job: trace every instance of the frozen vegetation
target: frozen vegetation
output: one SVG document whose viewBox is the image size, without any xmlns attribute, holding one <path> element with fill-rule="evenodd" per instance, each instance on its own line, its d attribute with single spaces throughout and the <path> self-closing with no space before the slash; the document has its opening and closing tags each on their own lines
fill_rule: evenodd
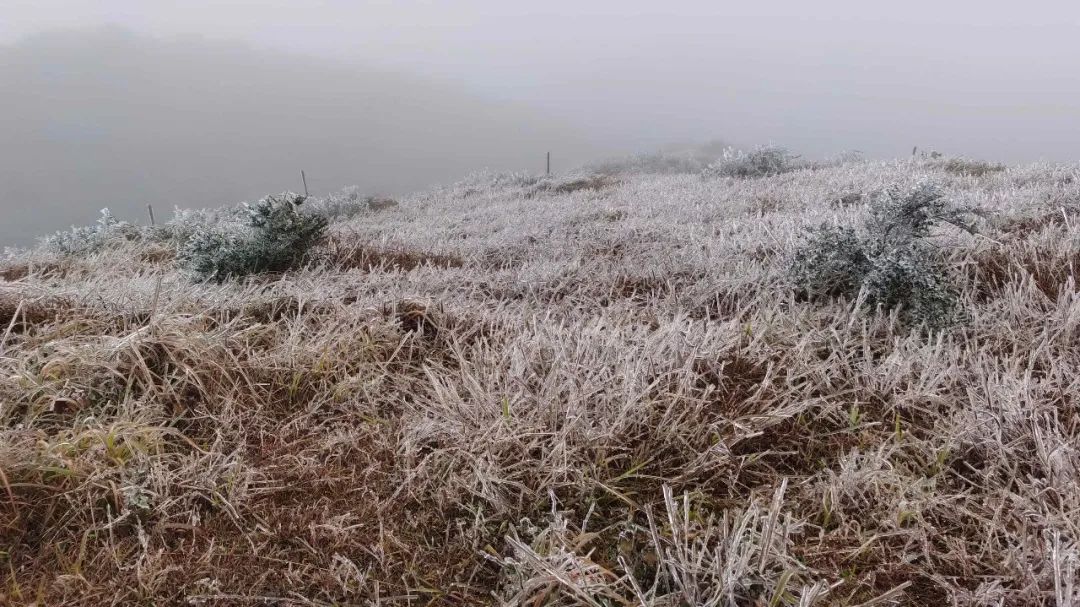
<svg viewBox="0 0 1080 607">
<path fill-rule="evenodd" d="M 805 162 L 774 148 L 719 159 L 641 157 L 555 177 L 486 174 L 395 201 L 363 197 L 355 190 L 305 201 L 289 193 L 236 209 L 179 212 L 173 221 L 150 229 L 113 220 L 54 236 L 32 251 L 8 253 L 0 267 L 0 594 L 11 604 L 692 606 L 927 605 L 1074 605 L 1080 603 L 1080 305 L 1074 274 L 1080 254 L 1080 167 L 1043 165 L 1007 167 L 961 159 Z"/>
</svg>

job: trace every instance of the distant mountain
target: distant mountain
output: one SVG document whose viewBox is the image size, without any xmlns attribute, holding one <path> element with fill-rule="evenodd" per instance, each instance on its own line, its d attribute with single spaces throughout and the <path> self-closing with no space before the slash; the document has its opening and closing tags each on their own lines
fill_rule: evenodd
<svg viewBox="0 0 1080 607">
<path fill-rule="evenodd" d="M 487 101 L 452 83 L 437 83 L 409 76 L 193 38 L 158 40 L 115 29 L 45 33 L 0 49 L 0 82 L 6 84 L 0 119 L 0 245 L 28 244 L 43 233 L 93 221 L 104 205 L 122 218 L 139 219 L 150 202 L 166 216 L 173 206 L 218 206 L 285 189 L 300 190 L 299 171 L 305 168 L 314 194 L 353 184 L 370 191 L 388 193 L 423 188 L 485 167 L 500 170 L 542 170 L 545 151 L 552 149 L 563 167 L 592 158 L 598 150 L 572 129 L 525 108 Z"/>
</svg>

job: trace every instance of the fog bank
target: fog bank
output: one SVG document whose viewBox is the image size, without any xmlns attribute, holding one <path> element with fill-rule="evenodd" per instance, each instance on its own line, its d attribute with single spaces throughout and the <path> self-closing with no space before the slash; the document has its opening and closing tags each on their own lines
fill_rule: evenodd
<svg viewBox="0 0 1080 607">
<path fill-rule="evenodd" d="M 145 220 L 145 205 L 152 202 L 160 218 L 174 207 L 220 206 L 287 189 L 301 191 L 300 171 L 305 169 L 313 195 L 355 184 L 369 193 L 397 193 L 457 179 L 475 169 L 543 171 L 546 150 L 554 150 L 558 165 L 576 164 L 595 156 L 596 147 L 574 130 L 520 104 L 483 99 L 463 86 L 300 56 L 190 38 L 160 40 L 112 29 L 41 34 L 0 51 L 0 80 L 7 85 L 0 120 L 0 213 L 0 245 L 27 244 L 35 237 L 69 225 L 91 223 L 106 205 L 121 218 Z"/>
</svg>

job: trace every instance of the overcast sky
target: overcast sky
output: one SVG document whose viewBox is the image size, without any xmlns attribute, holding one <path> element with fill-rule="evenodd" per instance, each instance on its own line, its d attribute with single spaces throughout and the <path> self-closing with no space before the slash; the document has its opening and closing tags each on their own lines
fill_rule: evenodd
<svg viewBox="0 0 1080 607">
<path fill-rule="evenodd" d="M 326 79 L 353 81 L 335 88 L 340 106 L 320 113 L 320 132 L 282 132 L 274 145 L 288 145 L 303 133 L 312 149 L 334 150 L 333 158 L 309 157 L 335 187 L 349 180 L 364 187 L 403 190 L 446 180 L 474 162 L 508 169 L 538 155 L 544 133 L 564 147 L 555 157 L 580 159 L 587 152 L 646 151 L 669 142 L 720 139 L 748 145 L 774 143 L 814 157 L 857 149 L 872 157 L 903 156 L 914 147 L 1001 161 L 1080 160 L 1080 3 L 1064 2 L 777 0 L 766 2 L 599 0 L 311 1 L 3 0 L 0 23 L 0 65 L 24 76 L 13 101 L 0 102 L 0 128 L 14 129 L 24 140 L 8 136 L 0 151 L 0 187 L 23 196 L 45 196 L 40 186 L 81 156 L 69 146 L 53 150 L 44 134 L 145 137 L 157 108 L 189 111 L 162 116 L 175 130 L 153 135 L 162 147 L 192 131 L 192 125 L 174 123 L 185 115 L 215 117 L 216 82 L 238 82 L 246 72 L 270 91 L 278 78 L 309 73 L 308 91 L 317 91 Z M 230 179 L 230 188 L 198 190 L 207 202 L 277 187 L 270 179 L 232 169 L 236 156 L 275 175 L 301 161 L 289 156 L 265 163 L 239 144 L 247 140 L 255 151 L 270 148 L 262 139 L 272 118 L 291 123 L 312 115 L 311 100 L 299 95 L 278 108 L 264 95 L 256 108 L 235 90 L 230 100 L 238 121 L 224 115 L 218 133 L 229 130 L 232 153 L 221 152 L 221 178 L 203 180 L 211 184 Z M 469 123 L 486 122 L 493 106 L 502 113 L 490 122 L 485 145 L 443 163 L 453 146 L 433 145 L 414 163 L 423 145 L 413 138 L 393 154 L 360 154 L 357 134 L 379 125 L 390 143 L 396 128 L 451 122 L 468 133 Z M 113 137 L 106 149 L 145 184 L 176 183 L 176 190 L 160 191 L 122 184 L 133 198 L 185 198 L 187 174 L 168 174 L 176 159 L 150 167 L 150 155 Z M 117 189 L 111 166 L 92 153 L 94 165 L 76 165 L 48 202 L 60 209 L 91 174 L 102 189 L 84 204 L 92 206 Z M 93 38 L 74 33 L 82 46 L 27 41 L 59 31 L 86 32 L 106 25 L 142 38 L 135 46 L 105 41 L 99 54 Z M 144 84 L 123 79 L 155 71 L 152 65 L 126 63 L 124 52 L 167 62 L 161 72 L 170 80 L 145 96 L 153 102 L 128 107 L 126 97 Z M 367 96 L 374 85 L 395 88 L 361 117 L 347 114 L 348 98 Z M 88 79 L 108 84 L 93 100 L 79 99 Z M 82 101 L 114 115 L 103 123 L 80 109 Z M 526 140 L 506 126 L 519 117 L 530 138 Z M 455 110 L 448 114 L 432 110 L 445 96 Z M 12 141 L 27 141 L 34 154 L 15 152 Z M 440 135 L 449 143 L 460 132 L 448 127 Z M 64 82 L 34 78 L 60 71 Z M 214 53 L 230 56 L 216 72 Z M 138 119 L 127 125 L 120 114 L 138 112 Z M 32 174 L 17 163 L 33 156 Z M 357 127 L 336 137 L 336 124 Z M 398 107 L 399 89 L 411 102 Z"/>
<path fill-rule="evenodd" d="M 1073 2 L 906 1 L 901 3 L 842 0 L 746 2 L 679 0 L 552 0 L 522 2 L 502 0 L 285 1 L 7 0 L 0 21 L 0 37 L 10 41 L 40 30 L 115 24 L 158 36 L 191 35 L 250 42 L 260 47 L 311 54 L 336 61 L 355 61 L 458 82 L 493 98 L 523 101 L 578 121 L 623 143 L 644 145 L 704 135 L 753 142 L 787 143 L 813 154 L 852 148 L 887 156 L 917 145 L 1011 160 L 1080 158 L 1076 143 L 1080 125 L 1080 4 Z"/>
</svg>

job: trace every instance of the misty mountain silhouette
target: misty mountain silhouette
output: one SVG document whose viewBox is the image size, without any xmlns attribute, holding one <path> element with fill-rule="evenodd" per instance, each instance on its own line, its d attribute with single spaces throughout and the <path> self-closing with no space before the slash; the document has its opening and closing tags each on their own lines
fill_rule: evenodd
<svg viewBox="0 0 1080 607">
<path fill-rule="evenodd" d="M 41 34 L 0 49 L 0 79 L 6 86 L 0 121 L 0 245 L 25 245 L 47 232 L 93 221 L 106 205 L 120 218 L 142 220 L 148 202 L 164 217 L 174 207 L 220 206 L 287 189 L 300 190 L 299 169 L 306 169 L 313 195 L 353 184 L 372 192 L 393 193 L 453 180 L 475 169 L 543 171 L 544 153 L 553 148 L 563 167 L 591 158 L 594 148 L 573 130 L 528 109 L 478 98 L 461 86 L 365 68 L 190 37 L 161 40 L 111 28 Z"/>
</svg>

